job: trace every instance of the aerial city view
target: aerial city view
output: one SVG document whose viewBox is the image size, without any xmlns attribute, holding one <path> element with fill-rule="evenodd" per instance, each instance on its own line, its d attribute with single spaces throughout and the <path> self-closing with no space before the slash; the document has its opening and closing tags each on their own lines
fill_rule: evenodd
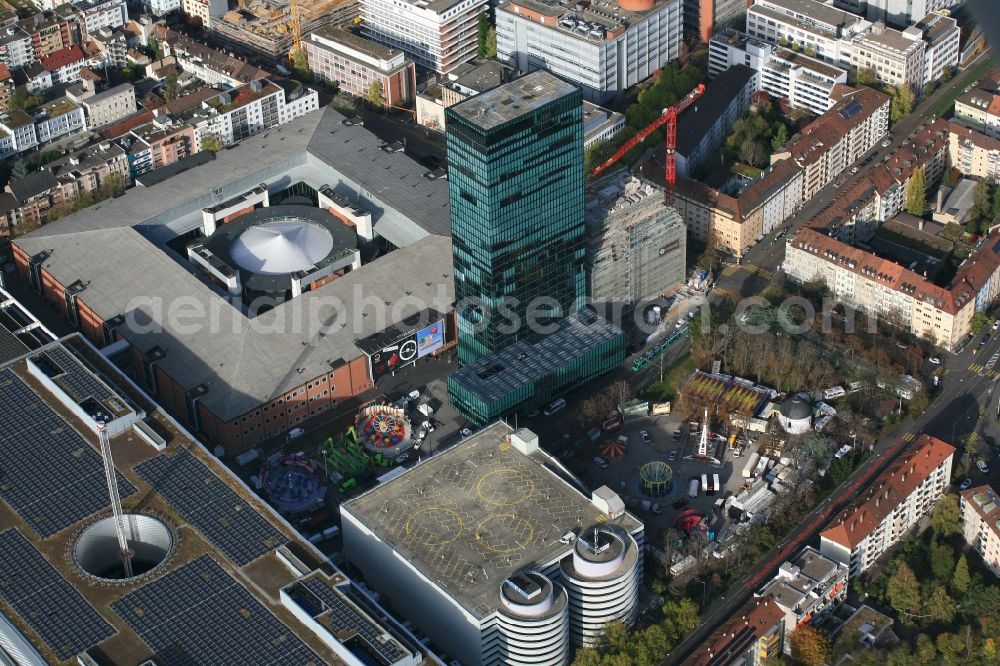
<svg viewBox="0 0 1000 666">
<path fill-rule="evenodd" d="M 980 0 L 0 0 L 0 666 L 1000 666 L 1000 51 L 1000 2 Z"/>
</svg>

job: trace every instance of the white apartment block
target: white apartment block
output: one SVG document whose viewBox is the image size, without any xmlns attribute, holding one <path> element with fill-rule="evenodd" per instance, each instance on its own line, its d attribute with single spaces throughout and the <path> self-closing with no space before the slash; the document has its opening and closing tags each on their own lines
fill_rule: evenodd
<svg viewBox="0 0 1000 666">
<path fill-rule="evenodd" d="M 131 83 L 124 83 L 79 101 L 86 111 L 88 120 L 88 127 L 97 128 L 110 124 L 135 112 L 137 108 L 134 87 Z"/>
<path fill-rule="evenodd" d="M 17 25 L 10 25 L 0 28 L 0 60 L 11 70 L 22 68 L 35 60 L 31 37 Z"/>
<path fill-rule="evenodd" d="M 204 27 L 208 28 L 211 24 L 212 18 L 223 16 L 228 9 L 228 4 L 227 0 L 181 0 L 181 6 L 182 12 L 190 17 L 196 17 L 200 19 Z"/>
<path fill-rule="evenodd" d="M 988 135 L 956 122 L 949 122 L 949 129 L 950 136 L 949 145 L 949 164 L 953 167 L 959 169 L 963 175 L 975 177 L 994 183 L 1000 182 L 1000 137 Z"/>
<path fill-rule="evenodd" d="M 112 29 L 124 26 L 128 19 L 128 12 L 125 0 L 76 0 L 72 5 L 80 17 L 80 21 L 88 34 L 95 33 L 105 26 Z M 60 0 L 43 0 L 43 4 L 48 3 L 50 9 L 61 4 Z"/>
<path fill-rule="evenodd" d="M 142 5 L 148 8 L 149 13 L 156 16 L 162 16 L 170 12 L 180 9 L 181 5 L 181 0 L 143 0 Z"/>
<path fill-rule="evenodd" d="M 900 31 L 814 0 L 758 0 L 747 10 L 746 31 L 749 36 L 774 44 L 784 45 L 839 67 L 857 69 L 871 69 L 882 83 L 889 85 L 910 85 L 918 90 L 931 81 L 936 80 L 945 69 L 957 66 L 959 59 L 957 21 L 942 14 L 923 15 L 918 24 Z"/>
<path fill-rule="evenodd" d="M 558 3 L 552 0 L 509 0 L 496 8 L 498 59 L 524 73 L 544 69 L 580 87 L 586 100 L 600 104 L 616 96 L 626 89 L 646 79 L 678 56 L 682 37 L 682 0 L 625 0 L 620 4 L 614 0 L 596 0 L 588 6 Z"/>
<path fill-rule="evenodd" d="M 840 514 L 821 535 L 820 553 L 832 560 L 847 565 L 852 578 L 868 570 L 880 556 L 906 535 L 924 515 L 928 514 L 950 483 L 954 447 L 930 435 L 921 435 L 908 452 L 904 454 L 885 471 L 866 493 Z"/>
<path fill-rule="evenodd" d="M 734 29 L 728 29 L 713 36 L 709 44 L 709 77 L 714 78 L 727 69 L 738 64 L 747 65 L 760 73 L 759 89 L 774 97 L 787 99 L 790 105 L 820 115 L 825 112 L 834 104 L 831 95 L 837 83 L 846 84 L 848 76 L 846 70 L 785 48 L 781 48 L 754 38 Z"/>
<path fill-rule="evenodd" d="M 252 82 L 232 91 L 223 93 L 206 101 L 187 119 L 195 133 L 195 152 L 200 151 L 204 140 L 208 137 L 216 138 L 223 146 L 232 144 L 272 127 L 285 123 L 304 114 L 318 109 L 318 95 L 315 90 L 300 87 L 297 94 L 287 95 L 284 89 L 266 80 Z"/>
<path fill-rule="evenodd" d="M 967 543 L 975 549 L 989 568 L 995 575 L 1000 576 L 1000 508 L 1000 499 L 989 484 L 964 490 L 960 495 L 964 537 Z"/>
<path fill-rule="evenodd" d="M 478 15 L 488 6 L 485 0 L 377 0 L 361 0 L 362 31 L 365 36 L 384 45 L 402 50 L 418 65 L 439 73 L 447 73 L 457 66 L 476 56 Z"/>
<path fill-rule="evenodd" d="M 86 130 L 87 128 L 84 110 L 64 97 L 45 104 L 37 108 L 37 119 L 30 116 L 22 110 L 15 110 L 0 117 L 0 129 L 4 132 L 0 138 L 0 157 L 5 157 L 28 150 L 68 134 Z"/>
<path fill-rule="evenodd" d="M 784 652 L 790 655 L 790 642 L 786 639 L 794 629 L 805 624 L 818 623 L 841 604 L 846 599 L 848 587 L 848 567 L 844 564 L 825 557 L 813 547 L 807 545 L 792 559 L 782 563 L 776 575 L 756 593 L 757 597 L 771 597 L 785 615 L 785 631 Z"/>
</svg>

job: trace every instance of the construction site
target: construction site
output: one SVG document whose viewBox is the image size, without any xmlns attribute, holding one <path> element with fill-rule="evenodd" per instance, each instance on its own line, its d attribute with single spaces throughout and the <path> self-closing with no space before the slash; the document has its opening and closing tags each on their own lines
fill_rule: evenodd
<svg viewBox="0 0 1000 666">
<path fill-rule="evenodd" d="M 665 205 L 663 189 L 621 170 L 592 184 L 588 189 L 585 218 L 587 229 L 587 257 L 590 279 L 589 292 L 592 303 L 634 305 L 670 292 L 685 282 L 686 230 L 679 215 L 673 207 Z"/>
<path fill-rule="evenodd" d="M 282 60 L 301 43 L 301 36 L 318 29 L 350 22 L 359 15 L 358 1 L 353 0 L 240 0 L 237 7 L 225 13 L 221 19 L 211 21 L 210 29 L 213 35 L 229 47 L 238 51 L 248 51 L 275 60 Z"/>
</svg>

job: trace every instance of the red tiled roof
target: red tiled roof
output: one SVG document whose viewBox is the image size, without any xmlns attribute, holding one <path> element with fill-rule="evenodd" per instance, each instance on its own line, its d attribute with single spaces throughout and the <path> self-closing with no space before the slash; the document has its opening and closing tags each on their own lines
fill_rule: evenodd
<svg viewBox="0 0 1000 666">
<path fill-rule="evenodd" d="M 67 65 L 85 59 L 84 51 L 77 45 L 73 45 L 54 52 L 40 62 L 46 71 L 53 72 Z"/>
<path fill-rule="evenodd" d="M 973 143 L 977 147 L 988 151 L 1000 150 L 1000 139 L 993 138 L 966 126 L 958 122 L 953 121 L 948 123 L 948 129 L 951 135 L 956 135 L 961 140 L 967 140 Z"/>
<path fill-rule="evenodd" d="M 0 81 L 5 81 L 11 78 L 11 74 L 6 64 L 0 62 Z"/>
<path fill-rule="evenodd" d="M 914 450 L 892 464 L 869 489 L 863 497 L 853 503 L 831 522 L 831 526 L 821 533 L 821 537 L 836 543 L 851 550 L 866 537 L 945 460 L 954 454 L 955 448 L 941 440 L 926 434 L 916 440 Z"/>
<path fill-rule="evenodd" d="M 745 651 L 757 640 L 768 632 L 784 618 L 784 613 L 771 596 L 754 598 L 747 602 L 708 638 L 700 646 L 685 662 L 686 666 L 703 666 L 728 664 Z"/>
<path fill-rule="evenodd" d="M 134 128 L 152 121 L 156 117 L 152 111 L 141 111 L 118 122 L 104 129 L 100 132 L 101 136 L 106 139 L 112 139 L 117 138 L 129 133 Z"/>
</svg>

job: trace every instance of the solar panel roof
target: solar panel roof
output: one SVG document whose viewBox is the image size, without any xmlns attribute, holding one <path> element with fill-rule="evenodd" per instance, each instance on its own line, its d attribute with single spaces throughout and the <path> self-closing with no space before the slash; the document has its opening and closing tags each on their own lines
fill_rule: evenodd
<svg viewBox="0 0 1000 666">
<path fill-rule="evenodd" d="M 165 666 L 252 664 L 256 666 L 319 666 L 323 661 L 287 627 L 208 555 L 204 555 L 135 590 L 110 606 L 126 622 L 155 653 L 157 662 Z"/>
<path fill-rule="evenodd" d="M 83 437 L 56 413 L 17 375 L 8 367 L 0 370 L 0 498 L 16 512 L 42 537 L 50 536 L 105 508 L 109 503 L 101 456 Z M 121 498 L 127 498 L 137 491 L 124 476 L 116 472 Z"/>
<path fill-rule="evenodd" d="M 145 480 L 226 556 L 239 566 L 243 566 L 270 552 L 287 541 L 276 528 L 210 470 L 185 449 L 180 449 L 175 456 L 158 456 L 136 467 L 138 474 Z"/>
<path fill-rule="evenodd" d="M 115 629 L 44 559 L 37 549 L 15 528 L 0 533 L 0 596 L 60 659 L 67 660 L 116 633 Z"/>
</svg>

